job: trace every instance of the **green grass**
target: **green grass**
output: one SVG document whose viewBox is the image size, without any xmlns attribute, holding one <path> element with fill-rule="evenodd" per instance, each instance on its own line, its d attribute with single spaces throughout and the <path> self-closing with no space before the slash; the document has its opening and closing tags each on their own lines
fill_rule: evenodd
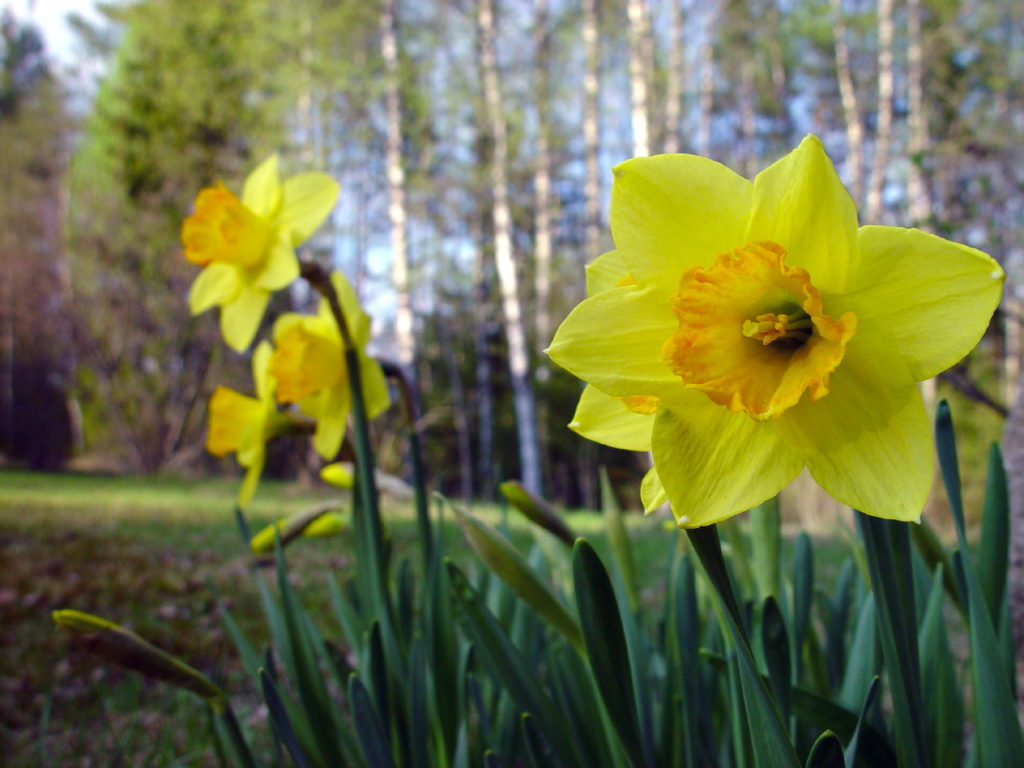
<svg viewBox="0 0 1024 768">
<path fill-rule="evenodd" d="M 228 691 L 246 729 L 265 738 L 269 730 L 261 698 L 241 670 L 235 650 L 221 623 L 221 606 L 225 606 L 259 649 L 267 639 L 253 572 L 256 561 L 242 544 L 232 511 L 237 484 L 233 480 L 111 477 L 39 474 L 0 470 L 0 700 L 0 763 L 6 766 L 217 765 L 209 740 L 204 706 L 187 694 L 143 679 L 90 657 L 52 623 L 51 610 L 71 607 L 117 621 L 213 677 Z M 306 603 L 329 638 L 337 639 L 340 631 L 331 623 L 325 577 L 330 570 L 344 579 L 355 569 L 351 532 L 329 539 L 295 541 L 288 549 L 289 569 Z M 642 601 L 657 602 L 663 594 L 667 562 L 679 536 L 663 529 L 664 519 L 627 515 Z M 349 502 L 335 489 L 265 481 L 248 514 L 253 531 L 275 519 L 334 497 Z M 415 556 L 417 531 L 410 503 L 384 500 L 384 515 L 396 559 Z M 833 524 L 829 537 L 815 537 L 816 585 L 826 587 L 849 549 Z M 534 532 L 519 514 L 490 506 L 472 510 L 492 526 L 505 523 L 521 552 L 529 548 Z M 593 542 L 607 562 L 608 550 L 602 515 L 578 511 L 565 514 L 570 527 Z M 442 533 L 445 551 L 469 569 L 480 568 L 448 511 Z M 568 559 L 555 578 L 569 580 Z M 548 537 L 542 543 L 555 550 L 562 546 Z M 730 524 L 745 526 L 747 515 Z"/>
<path fill-rule="evenodd" d="M 61 765 L 216 765 L 206 732 L 204 708 L 187 694 L 140 679 L 84 654 L 50 619 L 52 609 L 69 608 L 95 613 L 123 624 L 218 680 L 226 687 L 248 727 L 265 732 L 265 717 L 254 687 L 242 674 L 234 648 L 222 629 L 219 606 L 227 605 L 245 632 L 259 645 L 267 639 L 252 571 L 254 560 L 242 545 L 232 511 L 237 484 L 232 480 L 112 477 L 40 474 L 0 470 L 0 705 L 0 763 L 12 766 Z M 331 539 L 298 541 L 289 546 L 289 563 L 304 598 L 317 615 L 328 617 L 325 572 L 332 569 L 344 578 L 354 567 L 349 533 Z M 264 482 L 248 514 L 253 531 L 275 519 L 344 494 L 328 488 Z M 629 523 L 646 594 L 652 599 L 660 592 L 661 572 L 673 540 L 657 520 L 630 516 Z M 409 503 L 385 501 L 384 511 L 396 558 L 414 553 L 416 529 Z M 603 548 L 603 519 L 591 512 L 568 513 L 568 524 Z M 445 549 L 467 564 L 475 562 L 448 512 L 443 534 Z M 507 518 L 512 537 L 525 549 L 531 536 L 527 523 L 512 511 Z M 473 510 L 493 525 L 501 522 L 502 512 L 493 507 Z M 325 622 L 325 630 L 336 638 L 338 630 Z"/>
</svg>

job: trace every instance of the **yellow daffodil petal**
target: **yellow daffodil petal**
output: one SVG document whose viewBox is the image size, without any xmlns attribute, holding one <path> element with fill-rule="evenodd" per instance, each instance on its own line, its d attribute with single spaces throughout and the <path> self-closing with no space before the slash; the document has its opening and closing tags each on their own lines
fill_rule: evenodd
<svg viewBox="0 0 1024 768">
<path fill-rule="evenodd" d="M 834 498 L 867 514 L 905 521 L 918 520 L 930 488 L 933 474 L 931 430 L 919 391 L 904 363 L 884 344 L 858 344 L 855 339 L 848 349 L 844 364 L 832 375 L 830 395 L 817 402 L 804 401 L 789 410 L 776 421 L 779 433 L 794 450 L 803 456 L 815 481 Z"/>
<path fill-rule="evenodd" d="M 281 203 L 282 195 L 282 187 L 280 183 L 278 169 L 278 156 L 274 154 L 267 158 L 248 175 L 243 186 L 242 202 L 256 214 L 268 220 L 272 219 Z"/>
<path fill-rule="evenodd" d="M 656 395 L 666 388 L 679 388 L 678 378 L 671 372 L 662 359 L 661 350 L 665 341 L 679 326 L 669 304 L 669 296 L 656 285 L 644 287 L 629 286 L 607 290 L 585 300 L 577 306 L 560 326 L 547 352 L 554 362 L 608 394 L 620 396 Z"/>
<path fill-rule="evenodd" d="M 652 449 L 655 465 L 680 527 L 691 528 L 715 523 L 751 508 L 774 495 L 798 475 L 804 464 L 800 456 L 783 441 L 773 422 L 759 423 L 742 413 L 734 413 L 713 403 L 699 392 L 685 392 L 682 396 L 669 402 L 657 415 L 652 434 Z"/>
<path fill-rule="evenodd" d="M 361 379 L 368 418 L 374 418 L 387 410 L 390 405 L 390 395 L 386 379 L 380 366 L 376 361 L 364 354 L 360 354 L 359 358 Z"/>
<path fill-rule="evenodd" d="M 206 444 L 207 451 L 216 456 L 224 456 L 238 450 L 247 426 L 254 421 L 259 419 L 262 413 L 262 407 L 259 401 L 229 388 L 220 386 L 216 388 L 209 402 L 208 434 Z"/>
<path fill-rule="evenodd" d="M 255 282 L 257 287 L 271 291 L 282 289 L 295 280 L 300 273 L 298 260 L 293 249 L 280 238 L 270 249 L 265 263 Z"/>
<path fill-rule="evenodd" d="M 576 433 L 595 442 L 626 450 L 647 451 L 651 450 L 651 432 L 654 421 L 653 413 L 645 414 L 636 412 L 630 409 L 623 399 L 609 396 L 589 384 L 583 391 L 572 420 L 568 426 Z"/>
<path fill-rule="evenodd" d="M 256 334 L 265 309 L 269 301 L 269 292 L 248 286 L 243 286 L 236 297 L 230 302 L 223 305 L 221 309 L 220 322 L 222 334 L 229 347 L 240 352 L 247 348 Z"/>
<path fill-rule="evenodd" d="M 242 286 L 239 276 L 240 268 L 235 265 L 223 262 L 210 262 L 197 276 L 190 289 L 188 299 L 190 311 L 195 316 L 214 306 L 221 305 L 231 301 L 237 296 Z"/>
<path fill-rule="evenodd" d="M 352 464 L 345 462 L 335 462 L 323 467 L 320 472 L 320 477 L 326 482 L 341 488 L 346 489 L 353 487 L 354 481 L 351 471 Z"/>
<path fill-rule="evenodd" d="M 269 341 L 264 340 L 259 343 L 253 353 L 251 367 L 254 384 L 259 401 L 273 403 L 273 391 L 274 383 L 269 368 L 270 361 L 273 353 L 273 348 Z"/>
<path fill-rule="evenodd" d="M 671 290 L 681 273 L 692 266 L 709 263 L 717 254 L 741 246 L 753 189 L 752 183 L 719 163 L 694 155 L 659 155 L 629 160 L 615 167 L 610 216 L 613 239 L 630 273 L 638 283 L 643 284 L 650 280 L 662 280 Z"/>
<path fill-rule="evenodd" d="M 863 334 L 886 341 L 906 362 L 914 379 L 919 381 L 929 378 L 957 363 L 977 344 L 1001 298 L 1004 274 L 997 262 L 982 252 L 917 230 L 868 225 L 858 232 L 860 260 L 850 293 L 836 298 L 837 306 L 855 311 Z"/>
<path fill-rule="evenodd" d="M 300 405 L 318 420 L 313 442 L 316 452 L 326 460 L 334 459 L 340 449 L 344 436 L 347 415 L 350 409 L 350 394 L 347 385 L 323 390 Z"/>
<path fill-rule="evenodd" d="M 331 177 L 323 173 L 313 172 L 296 175 L 284 181 L 281 206 L 277 219 L 277 225 L 289 244 L 294 247 L 305 241 L 324 220 L 334 206 L 339 192 L 339 186 Z"/>
<path fill-rule="evenodd" d="M 263 461 L 261 460 L 248 467 L 238 494 L 237 501 L 240 508 L 244 510 L 248 505 L 254 495 L 262 474 L 263 466 Z"/>
<path fill-rule="evenodd" d="M 609 289 L 629 284 L 633 282 L 626 265 L 619 251 L 611 251 L 598 257 L 585 267 L 587 296 L 592 296 Z"/>
<path fill-rule="evenodd" d="M 354 342 L 359 349 L 365 347 L 371 337 L 371 320 L 369 316 L 362 308 L 353 287 L 345 275 L 339 272 L 332 272 L 331 280 Z M 335 323 L 327 303 L 321 301 L 319 316 L 333 328 Z"/>
<path fill-rule="evenodd" d="M 807 270 L 818 289 L 823 293 L 839 293 L 847 288 L 857 251 L 856 240 L 857 216 L 854 203 L 843 186 L 819 139 L 808 135 L 796 149 L 757 175 L 753 187 L 753 206 L 746 235 L 741 242 L 772 241 L 781 245 L 787 252 L 787 264 Z"/>
<path fill-rule="evenodd" d="M 652 467 L 644 476 L 641 483 L 641 498 L 645 513 L 653 512 L 668 502 L 668 496 L 662 484 L 656 467 Z"/>
</svg>

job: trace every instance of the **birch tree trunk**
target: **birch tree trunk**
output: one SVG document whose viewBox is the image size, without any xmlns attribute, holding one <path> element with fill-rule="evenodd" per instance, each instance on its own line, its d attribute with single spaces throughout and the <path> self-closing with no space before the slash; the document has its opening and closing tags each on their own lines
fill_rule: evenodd
<svg viewBox="0 0 1024 768">
<path fill-rule="evenodd" d="M 891 142 L 894 83 L 893 46 L 893 0 L 878 0 L 878 111 L 874 158 L 869 184 L 866 208 L 866 222 L 870 224 L 881 223 L 885 177 L 889 161 L 889 151 Z"/>
<path fill-rule="evenodd" d="M 539 445 L 533 389 L 530 375 L 529 354 L 519 293 L 517 268 L 512 239 L 512 222 L 508 198 L 506 125 L 502 109 L 501 88 L 495 53 L 495 24 L 492 0 L 478 0 L 478 19 L 485 108 L 488 128 L 493 144 L 490 173 L 493 201 L 494 251 L 502 304 L 518 437 L 521 477 L 524 488 L 542 495 Z"/>
<path fill-rule="evenodd" d="M 549 88 L 548 66 L 550 59 L 550 38 L 548 16 L 548 0 L 536 0 L 535 41 L 535 65 L 534 74 L 536 101 L 538 117 L 537 154 L 534 178 L 535 204 L 535 320 L 536 340 L 543 346 L 547 346 L 552 334 L 550 302 L 552 259 L 552 237 L 550 149 Z M 546 381 L 551 373 L 546 365 L 540 364 L 537 371 L 538 380 Z"/>
<path fill-rule="evenodd" d="M 705 9 L 705 21 L 699 56 L 700 63 L 699 90 L 698 145 L 698 153 L 708 157 L 711 152 L 711 137 L 714 100 L 714 36 L 717 26 L 721 0 L 708 0 Z"/>
<path fill-rule="evenodd" d="M 860 106 L 852 74 L 849 47 L 846 38 L 846 27 L 842 0 L 830 0 L 833 17 L 832 21 L 837 77 L 844 118 L 848 150 L 846 161 L 846 168 L 850 183 L 849 187 L 851 195 L 859 207 L 863 201 L 864 188 L 863 169 L 863 129 Z"/>
<path fill-rule="evenodd" d="M 749 37 L 747 42 L 748 46 L 748 52 L 740 62 L 739 107 L 741 124 L 742 152 L 745 175 L 749 178 L 753 178 L 758 169 L 756 146 L 756 102 L 757 98 L 753 54 L 753 38 Z"/>
<path fill-rule="evenodd" d="M 923 171 L 923 158 L 930 146 L 927 112 L 924 95 L 924 72 L 921 6 L 921 0 L 907 0 L 907 71 L 908 117 L 910 166 L 907 191 L 908 195 L 910 225 L 930 232 L 932 201 L 929 187 Z M 930 409 L 937 400 L 936 380 L 932 378 L 921 382 L 922 393 Z M 1018 380 L 1015 372 L 1013 381 Z"/>
<path fill-rule="evenodd" d="M 932 214 L 932 202 L 931 193 L 923 169 L 922 159 L 930 149 L 928 122 L 924 93 L 924 73 L 921 0 L 907 0 L 908 62 L 908 103 L 909 151 L 911 158 L 908 189 L 910 225 L 928 230 Z"/>
<path fill-rule="evenodd" d="M 650 156 L 649 115 L 647 65 L 649 58 L 650 34 L 647 8 L 645 0 L 628 0 L 627 7 L 629 38 L 629 63 L 631 106 L 631 122 L 633 141 L 633 157 Z"/>
<path fill-rule="evenodd" d="M 395 334 L 397 359 L 412 383 L 416 381 L 414 359 L 413 317 L 410 294 L 409 263 L 407 237 L 407 211 L 405 189 L 406 181 L 402 158 L 402 133 L 396 14 L 396 0 L 382 0 L 380 18 L 381 49 L 384 66 L 387 136 L 386 155 L 388 190 L 388 211 L 391 229 L 391 272 L 396 298 Z"/>
<path fill-rule="evenodd" d="M 482 498 L 489 501 L 494 495 L 494 416 L 492 384 L 491 341 L 496 334 L 495 324 L 491 307 L 491 283 L 484 245 L 484 238 L 480 224 L 476 223 L 471 228 L 475 251 L 474 268 L 475 302 L 474 320 L 475 324 L 475 372 L 474 377 L 478 431 L 477 436 L 477 487 Z M 483 163 L 482 151 L 477 155 Z"/>
<path fill-rule="evenodd" d="M 582 0 L 582 34 L 586 64 L 584 79 L 584 107 L 583 130 L 585 166 L 584 196 L 585 200 L 585 244 L 584 251 L 585 263 L 590 263 L 600 255 L 600 183 L 598 159 L 599 153 L 599 56 L 596 0 Z"/>
<path fill-rule="evenodd" d="M 665 123 L 665 133 L 663 145 L 665 153 L 676 153 L 680 151 L 680 141 L 682 105 L 682 82 L 686 79 L 685 74 L 684 43 L 682 37 L 683 17 L 680 0 L 669 0 L 670 20 L 670 37 L 668 55 L 668 67 L 666 76 Z"/>
</svg>

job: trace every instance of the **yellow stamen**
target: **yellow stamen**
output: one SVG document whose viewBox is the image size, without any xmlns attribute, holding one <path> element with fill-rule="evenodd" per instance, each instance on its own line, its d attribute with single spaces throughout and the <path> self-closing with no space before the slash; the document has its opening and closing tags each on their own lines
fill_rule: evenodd
<svg viewBox="0 0 1024 768">
<path fill-rule="evenodd" d="M 742 331 L 744 336 L 762 341 L 765 346 L 780 339 L 790 340 L 800 343 L 806 342 L 812 334 L 812 322 L 810 317 L 805 314 L 795 315 L 770 312 L 758 315 L 752 320 L 744 321 Z"/>
</svg>

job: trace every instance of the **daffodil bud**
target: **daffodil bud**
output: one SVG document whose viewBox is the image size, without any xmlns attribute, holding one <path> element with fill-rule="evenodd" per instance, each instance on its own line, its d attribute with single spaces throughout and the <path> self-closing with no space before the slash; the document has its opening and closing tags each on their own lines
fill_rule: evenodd
<svg viewBox="0 0 1024 768">
<path fill-rule="evenodd" d="M 335 511 L 337 507 L 337 502 L 330 502 L 291 515 L 263 528 L 250 540 L 250 548 L 254 554 L 266 554 L 274 550 L 275 539 L 279 537 L 283 546 L 300 536 L 312 537 L 334 535 L 345 528 L 345 519 Z"/>
<path fill-rule="evenodd" d="M 52 618 L 60 627 L 74 634 L 80 645 L 90 652 L 120 666 L 137 672 L 146 677 L 164 682 L 189 691 L 204 699 L 219 712 L 223 710 L 226 702 L 225 693 L 202 673 L 119 625 L 97 616 L 72 609 L 52 611 Z"/>
</svg>

